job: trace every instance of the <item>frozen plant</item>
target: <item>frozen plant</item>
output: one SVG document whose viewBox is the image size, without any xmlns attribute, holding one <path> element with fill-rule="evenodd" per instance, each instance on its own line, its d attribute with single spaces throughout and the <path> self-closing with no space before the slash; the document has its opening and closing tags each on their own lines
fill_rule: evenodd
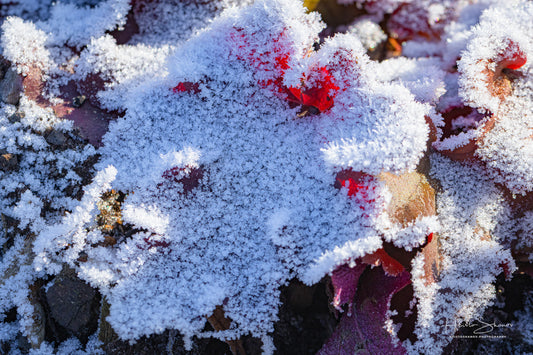
<svg viewBox="0 0 533 355">
<path fill-rule="evenodd" d="M 69 268 L 103 295 L 101 327 L 110 326 L 120 339 L 132 341 L 170 329 L 179 331 L 190 349 L 194 338 L 214 337 L 232 344 L 246 334 L 262 339 L 264 353 L 275 352 L 272 336 L 279 314 L 281 289 L 294 278 L 310 286 L 329 279 L 332 307 L 340 322 L 321 350 L 321 354 L 345 354 L 357 349 L 371 353 L 442 353 L 457 329 L 447 325 L 476 318 L 495 298 L 494 282 L 501 272 L 509 279 L 531 246 L 531 206 L 526 204 L 531 193 L 531 75 L 530 70 L 531 26 L 522 13 L 531 14 L 530 2 L 516 0 L 510 6 L 500 1 L 346 1 L 362 11 L 345 33 L 322 39 L 324 26 L 316 12 L 307 12 L 299 0 L 218 1 L 110 1 L 37 4 L 29 13 L 25 6 L 9 8 L 2 29 L 2 54 L 13 72 L 21 74 L 23 94 L 18 105 L 3 104 L 0 119 L 2 132 L 1 209 L 7 229 L 2 235 L 0 296 L 3 314 L 15 307 L 19 315 L 15 322 L 1 322 L 0 339 L 16 349 L 17 332 L 23 332 L 36 352 L 91 351 L 98 346 L 93 337 L 85 346 L 72 339 L 56 345 L 46 342 L 38 319 L 47 315 L 34 293 L 51 285 L 47 278 Z M 207 320 L 223 316 L 225 324 L 212 331 L 204 331 Z M 366 50 L 384 51 L 381 62 L 370 60 Z M 75 126 L 97 149 L 80 139 Z M 513 194 L 525 194 L 524 200 L 513 200 Z M 499 24 L 508 17 L 513 26 Z"/>
</svg>

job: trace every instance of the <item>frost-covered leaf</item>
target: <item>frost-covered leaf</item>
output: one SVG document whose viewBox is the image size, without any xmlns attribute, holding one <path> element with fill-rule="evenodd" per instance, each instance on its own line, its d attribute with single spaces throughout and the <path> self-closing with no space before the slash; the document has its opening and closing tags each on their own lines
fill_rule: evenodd
<svg viewBox="0 0 533 355">
<path fill-rule="evenodd" d="M 418 316 L 415 330 L 418 340 L 408 346 L 410 352 L 440 351 L 448 342 L 445 337 L 431 337 L 437 334 L 453 335 L 457 329 L 445 325 L 458 321 L 468 321 L 476 318 L 492 301 L 495 292 L 492 283 L 498 274 L 515 270 L 514 262 L 505 240 L 509 236 L 511 220 L 509 206 L 496 186 L 480 173 L 480 169 L 454 162 L 439 156 L 432 156 L 432 175 L 440 181 L 442 190 L 437 197 L 437 211 L 441 219 L 442 229 L 439 234 L 439 259 L 434 259 L 440 263 L 433 265 L 431 260 L 426 261 L 427 254 L 419 254 L 413 259 L 411 271 L 414 291 L 417 302 Z M 434 268 L 439 271 L 436 278 Z M 433 280 L 427 278 L 432 275 Z"/>
<path fill-rule="evenodd" d="M 455 159 L 480 159 L 484 164 L 488 173 L 495 181 L 502 183 L 514 193 L 525 193 L 532 190 L 533 162 L 533 141 L 531 137 L 532 122 L 530 105 L 533 98 L 531 64 L 527 59 L 533 56 L 531 49 L 531 36 L 532 30 L 530 18 L 533 8 L 530 2 L 517 0 L 491 7 L 481 14 L 479 26 L 473 29 L 458 65 L 458 94 L 465 104 L 454 104 L 444 109 L 443 114 L 448 125 L 443 141 L 433 144 L 437 148 Z"/>
<path fill-rule="evenodd" d="M 531 2 L 488 0 L 323 0 L 317 7 L 329 25 L 326 31 L 317 14 L 306 10 L 300 1 L 282 0 L 154 0 L 72 0 L 66 3 L 34 2 L 1 3 L 0 16 L 7 16 L 2 27 L 2 66 L 13 64 L 0 86 L 22 79 L 24 91 L 17 106 L 0 106 L 0 211 L 6 226 L 0 231 L 1 252 L 0 313 L 16 307 L 19 315 L 14 323 L 1 323 L 0 339 L 14 339 L 18 330 L 27 335 L 34 333 L 29 286 L 68 265 L 106 296 L 104 334 L 129 340 L 171 329 L 181 332 L 188 346 L 191 337 L 214 337 L 231 342 L 246 334 L 262 338 L 265 351 L 273 351 L 269 336 L 278 317 L 280 287 L 294 277 L 310 285 L 331 274 L 335 307 L 355 311 L 353 300 L 365 303 L 376 289 L 384 274 L 395 275 L 411 271 L 414 297 L 395 319 L 411 314 L 414 335 L 400 345 L 393 342 L 398 326 L 387 320 L 389 334 L 368 326 L 368 337 L 380 339 L 388 354 L 404 348 L 412 353 L 441 352 L 453 333 L 444 322 L 473 319 L 494 299 L 492 284 L 499 273 L 511 278 L 516 263 L 529 266 L 531 191 L 531 42 Z M 373 48 L 383 53 L 387 42 L 400 57 L 373 63 L 365 53 Z M 440 186 L 437 213 L 433 189 L 421 172 L 420 159 L 433 165 L 433 186 Z M 43 342 L 39 352 L 77 351 L 81 344 L 69 340 L 55 347 Z M 104 134 L 96 176 L 91 175 L 97 152 L 75 134 L 74 126 L 95 145 Z M 455 164 L 439 155 L 424 156 L 429 141 L 443 154 L 464 162 Z M 218 321 L 215 332 L 204 332 L 207 317 Z M 334 31 L 349 32 L 326 39 Z M 84 351 L 95 353 L 89 343 Z"/>
<path fill-rule="evenodd" d="M 309 52 L 322 27 L 315 14 L 307 14 L 299 2 L 265 1 L 227 13 L 166 57 L 161 71 L 169 75 L 131 84 L 121 104 L 127 114 L 113 123 L 104 139 L 100 169 L 112 164 L 117 170 L 116 179 L 107 188 L 97 181 L 87 190 L 80 209 L 41 235 L 42 266 L 51 254 L 76 267 L 81 277 L 102 290 L 111 305 L 108 320 L 121 338 L 132 339 L 168 328 L 178 328 L 186 337 L 201 333 L 206 318 L 225 300 L 224 314 L 232 320 L 231 328 L 216 336 L 232 340 L 247 332 L 263 338 L 272 328 L 279 301 L 279 287 L 295 275 L 307 283 L 316 282 L 347 260 L 370 254 L 382 247 L 381 229 L 386 228 L 390 239 L 402 230 L 379 215 L 386 203 L 386 193 L 378 180 L 369 181 L 367 200 L 350 196 L 349 180 L 341 191 L 335 189 L 335 171 L 342 167 L 370 173 L 413 170 L 424 149 L 427 132 L 424 115 L 428 108 L 420 103 L 400 84 L 384 84 L 373 80 L 372 66 L 356 38 L 346 35 L 327 41 L 318 52 Z M 95 212 L 95 192 L 110 188 L 129 193 L 122 204 L 123 223 L 133 226 L 132 232 L 115 243 L 105 243 L 105 236 L 88 217 Z M 108 39 L 94 41 L 83 56 L 80 73 L 99 73 L 109 78 L 110 87 L 126 89 L 132 73 L 122 64 L 108 71 L 107 59 L 99 54 L 125 50 Z M 321 114 L 300 118 L 279 89 L 291 89 L 301 104 L 315 107 Z M 322 137 L 343 145 L 340 160 L 330 159 Z M 142 67 L 142 54 L 129 46 L 133 55 L 131 71 Z M 425 240 L 426 223 L 419 231 L 407 230 L 401 235 Z M 364 160 L 356 151 L 374 152 L 376 160 Z M 97 96 L 111 98 L 119 92 L 107 89 Z M 371 262 L 391 265 L 383 255 Z M 143 49 L 149 57 L 155 54 L 148 49 Z"/>
</svg>

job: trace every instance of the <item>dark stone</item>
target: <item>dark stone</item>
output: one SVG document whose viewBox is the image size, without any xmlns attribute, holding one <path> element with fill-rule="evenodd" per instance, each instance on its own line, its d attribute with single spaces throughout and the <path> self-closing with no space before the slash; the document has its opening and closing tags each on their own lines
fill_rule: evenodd
<svg viewBox="0 0 533 355">
<path fill-rule="evenodd" d="M 9 61 L 8 61 L 4 58 L 0 56 L 0 80 L 2 80 L 4 78 L 5 74 L 9 69 L 11 65 Z"/>
<path fill-rule="evenodd" d="M 8 104 L 17 105 L 19 101 L 21 93 L 23 90 L 22 78 L 12 69 L 9 69 L 5 74 L 4 78 L 0 83 L 0 98 L 3 102 Z"/>
<path fill-rule="evenodd" d="M 4 318 L 3 322 L 6 323 L 15 322 L 17 319 L 17 310 L 15 306 L 4 313 L 5 318 Z"/>
<path fill-rule="evenodd" d="M 72 105 L 76 108 L 77 108 L 81 107 L 86 100 L 86 96 L 82 95 L 75 97 L 72 102 Z"/>
<path fill-rule="evenodd" d="M 123 340 L 117 339 L 108 343 L 104 343 L 102 348 L 106 354 L 113 355 L 145 355 L 162 354 L 185 355 L 230 355 L 232 354 L 228 345 L 224 342 L 217 339 L 209 338 L 193 339 L 192 349 L 188 350 L 185 349 L 182 336 L 176 331 L 172 330 L 167 330 L 161 334 L 154 334 L 148 337 L 146 336 L 140 338 L 133 344 Z M 254 355 L 259 353 L 245 353 L 248 355 Z"/>
<path fill-rule="evenodd" d="M 77 260 L 79 262 L 87 262 L 88 260 L 88 254 L 86 252 L 82 251 L 82 253 L 81 251 Z"/>
<path fill-rule="evenodd" d="M 15 113 L 8 117 L 9 122 L 12 123 L 20 122 L 22 118 L 26 117 L 24 112 L 15 112 Z"/>
<path fill-rule="evenodd" d="M 251 335 L 248 335 L 241 337 L 241 341 L 242 341 L 245 352 L 246 355 L 258 355 L 263 354 L 262 348 L 263 344 L 261 340 L 258 338 L 252 337 Z"/>
<path fill-rule="evenodd" d="M 56 146 L 61 146 L 65 145 L 67 141 L 67 137 L 61 132 L 57 130 L 52 130 L 51 132 L 46 135 L 45 140 L 50 144 Z"/>
<path fill-rule="evenodd" d="M 316 354 L 333 332 L 338 322 L 330 311 L 330 301 L 327 295 L 326 289 L 327 285 L 322 281 L 311 287 L 307 287 L 296 280 L 292 280 L 289 285 L 281 288 L 281 294 L 280 299 L 282 303 L 278 313 L 279 318 L 274 327 L 274 331 L 272 335 L 277 355 L 310 354 Z M 303 295 L 308 292 L 310 295 Z"/>
<path fill-rule="evenodd" d="M 70 185 L 66 187 L 64 191 L 69 196 L 77 198 L 77 197 L 81 197 L 82 188 L 78 185 Z"/>
<path fill-rule="evenodd" d="M 288 285 L 287 290 L 287 300 L 292 307 L 297 311 L 300 312 L 304 311 L 312 305 L 313 301 L 314 293 L 316 285 L 308 286 L 298 281 L 293 281 Z"/>
<path fill-rule="evenodd" d="M 1 150 L 0 151 L 0 170 L 3 171 L 11 171 L 16 169 L 18 165 L 18 159 L 16 155 L 11 153 L 8 153 L 7 150 L 3 149 Z"/>
<path fill-rule="evenodd" d="M 17 336 L 16 340 L 19 350 L 21 350 L 23 354 L 28 354 L 31 348 L 31 345 L 28 340 L 28 338 L 20 333 Z"/>
<path fill-rule="evenodd" d="M 73 275 L 68 273 L 65 275 L 61 275 L 56 278 L 46 292 L 46 299 L 51 317 L 61 326 L 70 333 L 80 338 L 85 338 L 96 329 L 98 318 L 99 295 L 97 291 L 84 282 Z"/>
</svg>

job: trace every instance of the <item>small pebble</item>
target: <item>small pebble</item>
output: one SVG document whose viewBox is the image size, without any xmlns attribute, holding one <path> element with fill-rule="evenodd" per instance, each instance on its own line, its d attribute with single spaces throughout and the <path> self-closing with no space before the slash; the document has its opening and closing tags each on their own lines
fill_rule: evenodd
<svg viewBox="0 0 533 355">
<path fill-rule="evenodd" d="M 20 122 L 22 118 L 24 118 L 26 113 L 18 111 L 8 117 L 9 122 L 12 123 Z"/>
<path fill-rule="evenodd" d="M 9 69 L 6 73 L 3 79 L 0 83 L 0 100 L 5 103 L 13 105 L 17 105 L 19 101 L 21 93 L 23 90 L 22 79 L 13 69 Z"/>
<path fill-rule="evenodd" d="M 9 153 L 5 150 L 0 150 L 0 170 L 3 171 L 8 171 L 15 170 L 18 164 L 18 159 L 16 155 L 11 153 Z"/>
<path fill-rule="evenodd" d="M 50 144 L 56 146 L 61 146 L 65 144 L 67 140 L 67 137 L 61 132 L 57 130 L 52 130 L 51 132 L 46 135 L 45 140 Z"/>
<path fill-rule="evenodd" d="M 82 95 L 75 97 L 72 102 L 72 105 L 76 108 L 78 108 L 82 106 L 86 99 L 86 96 Z"/>
</svg>

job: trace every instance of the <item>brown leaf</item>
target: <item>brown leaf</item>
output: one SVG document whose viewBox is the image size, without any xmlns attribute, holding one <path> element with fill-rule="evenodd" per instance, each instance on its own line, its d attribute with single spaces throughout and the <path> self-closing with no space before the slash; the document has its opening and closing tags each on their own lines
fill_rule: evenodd
<svg viewBox="0 0 533 355">
<path fill-rule="evenodd" d="M 421 252 L 424 256 L 424 278 L 426 281 L 426 286 L 437 281 L 439 277 L 441 270 L 441 258 L 439 250 L 439 237 L 437 233 L 434 233 L 432 240 L 423 247 Z"/>
<path fill-rule="evenodd" d="M 428 181 L 425 175 L 418 172 L 413 172 L 404 174 L 398 176 L 390 173 L 382 173 L 378 178 L 385 183 L 392 195 L 388 210 L 389 216 L 404 227 L 413 222 L 419 217 L 436 215 L 436 210 L 435 191 Z M 420 249 L 409 252 L 395 247 L 387 242 L 384 246 L 384 250 L 393 258 L 403 265 L 407 270 L 411 270 L 411 261 L 418 251 L 424 253 L 425 267 L 425 278 L 428 284 L 436 281 L 440 272 L 440 257 L 438 247 L 438 234 L 433 232 L 431 240 L 425 246 Z"/>
<path fill-rule="evenodd" d="M 356 18 L 365 14 L 366 14 L 366 11 L 355 4 L 347 5 L 338 4 L 337 0 L 319 0 L 317 5 L 315 6 L 314 10 L 320 13 L 323 20 L 328 26 L 333 26 L 346 25 L 353 22 Z"/>
<path fill-rule="evenodd" d="M 229 329 L 231 325 L 231 319 L 227 318 L 224 313 L 222 306 L 217 306 L 211 316 L 207 317 L 207 319 L 211 325 L 216 331 L 220 331 Z M 239 338 L 235 340 L 226 340 L 227 345 L 228 344 L 233 355 L 246 355 L 242 342 Z"/>
<path fill-rule="evenodd" d="M 320 2 L 320 0 L 304 0 L 304 7 L 305 7 L 310 11 L 314 11 Z"/>
<path fill-rule="evenodd" d="M 425 216 L 432 216 L 436 214 L 435 199 L 435 193 L 425 176 L 417 172 L 414 172 L 401 175 L 396 175 L 389 173 L 382 173 L 378 178 L 385 183 L 389 190 L 392 194 L 392 198 L 387 211 L 392 218 L 404 227 L 418 218 Z"/>
</svg>

